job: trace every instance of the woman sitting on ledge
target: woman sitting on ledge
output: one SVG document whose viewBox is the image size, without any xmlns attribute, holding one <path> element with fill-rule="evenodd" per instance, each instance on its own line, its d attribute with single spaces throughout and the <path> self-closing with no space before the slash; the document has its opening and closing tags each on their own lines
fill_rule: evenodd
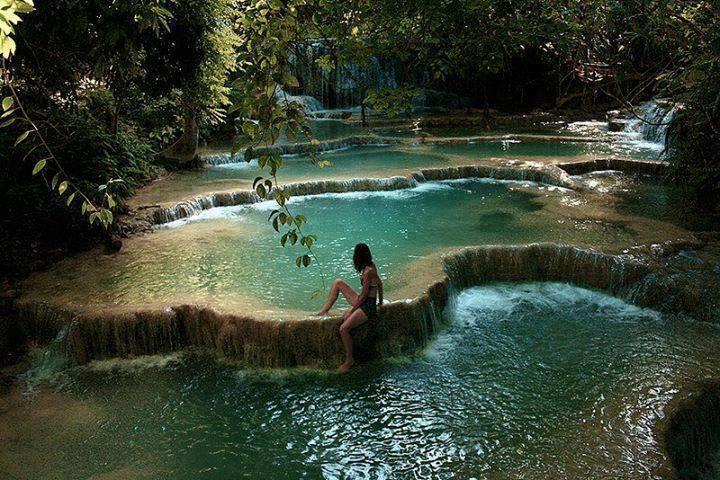
<svg viewBox="0 0 720 480">
<path fill-rule="evenodd" d="M 347 372 L 354 363 L 352 340 L 350 333 L 352 329 L 363 324 L 369 320 L 377 318 L 377 305 L 379 300 L 381 306 L 383 302 L 383 285 L 376 268 L 369 248 L 366 244 L 360 243 L 355 246 L 353 257 L 354 268 L 361 274 L 361 283 L 362 289 L 359 295 L 349 284 L 342 280 L 338 279 L 333 282 L 328 297 L 327 301 L 318 315 L 325 315 L 332 307 L 341 292 L 351 306 L 351 308 L 343 314 L 343 321 L 339 329 L 345 350 L 345 359 L 343 364 L 338 367 L 338 372 Z"/>
</svg>

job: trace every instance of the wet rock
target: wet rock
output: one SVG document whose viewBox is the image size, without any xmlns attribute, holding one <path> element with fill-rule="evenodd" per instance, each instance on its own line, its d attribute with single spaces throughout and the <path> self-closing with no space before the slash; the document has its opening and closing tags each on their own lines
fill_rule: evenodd
<svg viewBox="0 0 720 480">
<path fill-rule="evenodd" d="M 720 454 L 720 380 L 710 380 L 698 385 L 693 391 L 681 393 L 679 399 L 675 399 L 670 406 L 667 424 L 664 434 L 665 445 L 669 457 L 675 470 L 676 478 L 689 479 L 717 478 L 720 473 L 720 465 L 716 462 Z"/>
<path fill-rule="evenodd" d="M 627 119 L 614 118 L 608 121 L 608 130 L 612 132 L 619 132 L 624 131 L 628 123 Z"/>
<path fill-rule="evenodd" d="M 123 244 L 122 240 L 118 234 L 112 234 L 106 239 L 105 244 L 105 251 L 108 253 L 115 253 L 121 250 Z"/>
<path fill-rule="evenodd" d="M 0 315 L 0 367 L 15 363 L 23 354 L 25 350 L 25 337 L 22 332 L 15 317 L 11 315 Z M 2 381 L 2 376 L 0 373 L 0 381 Z"/>
</svg>

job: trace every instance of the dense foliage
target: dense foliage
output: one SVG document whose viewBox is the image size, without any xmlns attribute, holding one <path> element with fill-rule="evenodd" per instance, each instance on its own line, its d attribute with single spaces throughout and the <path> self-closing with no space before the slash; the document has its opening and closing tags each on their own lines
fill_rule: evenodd
<svg viewBox="0 0 720 480">
<path fill-rule="evenodd" d="M 684 184 L 696 193 L 700 204 L 711 208 L 720 204 L 720 5 L 716 2 L 693 2 L 681 6 L 669 1 L 665 6 L 670 23 L 657 25 L 667 37 L 669 50 L 673 52 L 671 67 L 667 69 L 660 78 L 665 94 L 683 106 L 670 127 L 669 135 L 670 161 L 673 166 L 675 180 Z"/>
<path fill-rule="evenodd" d="M 327 75 L 342 73 L 359 85 L 358 104 L 397 115 L 409 110 L 420 88 L 456 93 L 467 98 L 471 106 L 509 109 L 623 107 L 662 93 L 685 105 L 671 131 L 671 156 L 677 179 L 707 198 L 717 200 L 720 189 L 720 94 L 718 6 L 716 2 L 655 0 L 392 0 L 129 0 L 115 3 L 101 0 L 60 0 L 54 1 L 0 0 L 0 54 L 3 58 L 2 112 L 0 196 L 3 243 L 16 243 L 17 249 L 3 249 L 3 263 L 23 268 L 22 252 L 28 244 L 39 251 L 58 243 L 56 238 L 95 240 L 112 221 L 122 199 L 155 174 L 156 165 L 189 166 L 197 148 L 198 132 L 240 131 L 234 150 L 266 144 L 273 144 L 282 132 L 292 140 L 313 142 L 300 106 L 287 100 L 283 92 L 303 92 L 305 78 L 298 78 L 297 49 L 322 44 L 321 52 L 309 69 Z M 274 153 L 258 158 L 264 172 L 254 184 L 259 195 L 275 198 L 279 205 L 270 220 L 282 243 L 301 244 L 307 251 L 297 259 L 299 265 L 310 264 L 315 236 L 304 231 L 306 217 L 288 210 L 285 193 L 276 189 L 282 158 Z M 395 62 L 399 89 L 376 83 L 361 73 L 371 60 L 380 58 Z"/>
<path fill-rule="evenodd" d="M 66 249 L 81 248 L 107 235 L 120 200 L 153 175 L 157 154 L 179 135 L 184 115 L 210 125 L 218 122 L 229 102 L 226 77 L 235 62 L 232 10 L 227 0 L 199 2 L 151 1 L 108 2 L 96 0 L 44 2 L 34 6 L 31 1 L 2 0 L 0 16 L 9 20 L 0 39 L 4 46 L 13 43 L 3 51 L 3 128 L 0 132 L 0 148 L 6 153 L 0 161 L 0 200 L 3 243 L 17 247 L 2 250 L 3 272 L 22 271 L 32 267 L 27 256 L 40 260 L 59 245 Z M 76 220 L 82 213 L 89 225 Z"/>
</svg>

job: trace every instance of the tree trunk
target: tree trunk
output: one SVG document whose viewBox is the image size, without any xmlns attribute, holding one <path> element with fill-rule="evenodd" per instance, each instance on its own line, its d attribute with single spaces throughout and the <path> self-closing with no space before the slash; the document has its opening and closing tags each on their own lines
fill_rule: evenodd
<svg viewBox="0 0 720 480">
<path fill-rule="evenodd" d="M 199 129 L 193 112 L 187 111 L 184 118 L 184 129 L 182 134 L 176 142 L 160 153 L 161 157 L 170 161 L 171 165 L 179 167 L 186 167 L 197 162 L 198 157 Z"/>
</svg>

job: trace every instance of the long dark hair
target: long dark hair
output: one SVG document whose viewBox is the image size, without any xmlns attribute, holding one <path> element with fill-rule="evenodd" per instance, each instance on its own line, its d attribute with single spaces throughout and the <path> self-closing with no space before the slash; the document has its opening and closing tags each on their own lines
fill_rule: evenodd
<svg viewBox="0 0 720 480">
<path fill-rule="evenodd" d="M 358 272 L 362 272 L 364 268 L 368 266 L 373 265 L 372 256 L 369 248 L 367 244 L 362 243 L 358 243 L 355 247 L 353 255 L 353 263 L 354 267 Z"/>
</svg>

